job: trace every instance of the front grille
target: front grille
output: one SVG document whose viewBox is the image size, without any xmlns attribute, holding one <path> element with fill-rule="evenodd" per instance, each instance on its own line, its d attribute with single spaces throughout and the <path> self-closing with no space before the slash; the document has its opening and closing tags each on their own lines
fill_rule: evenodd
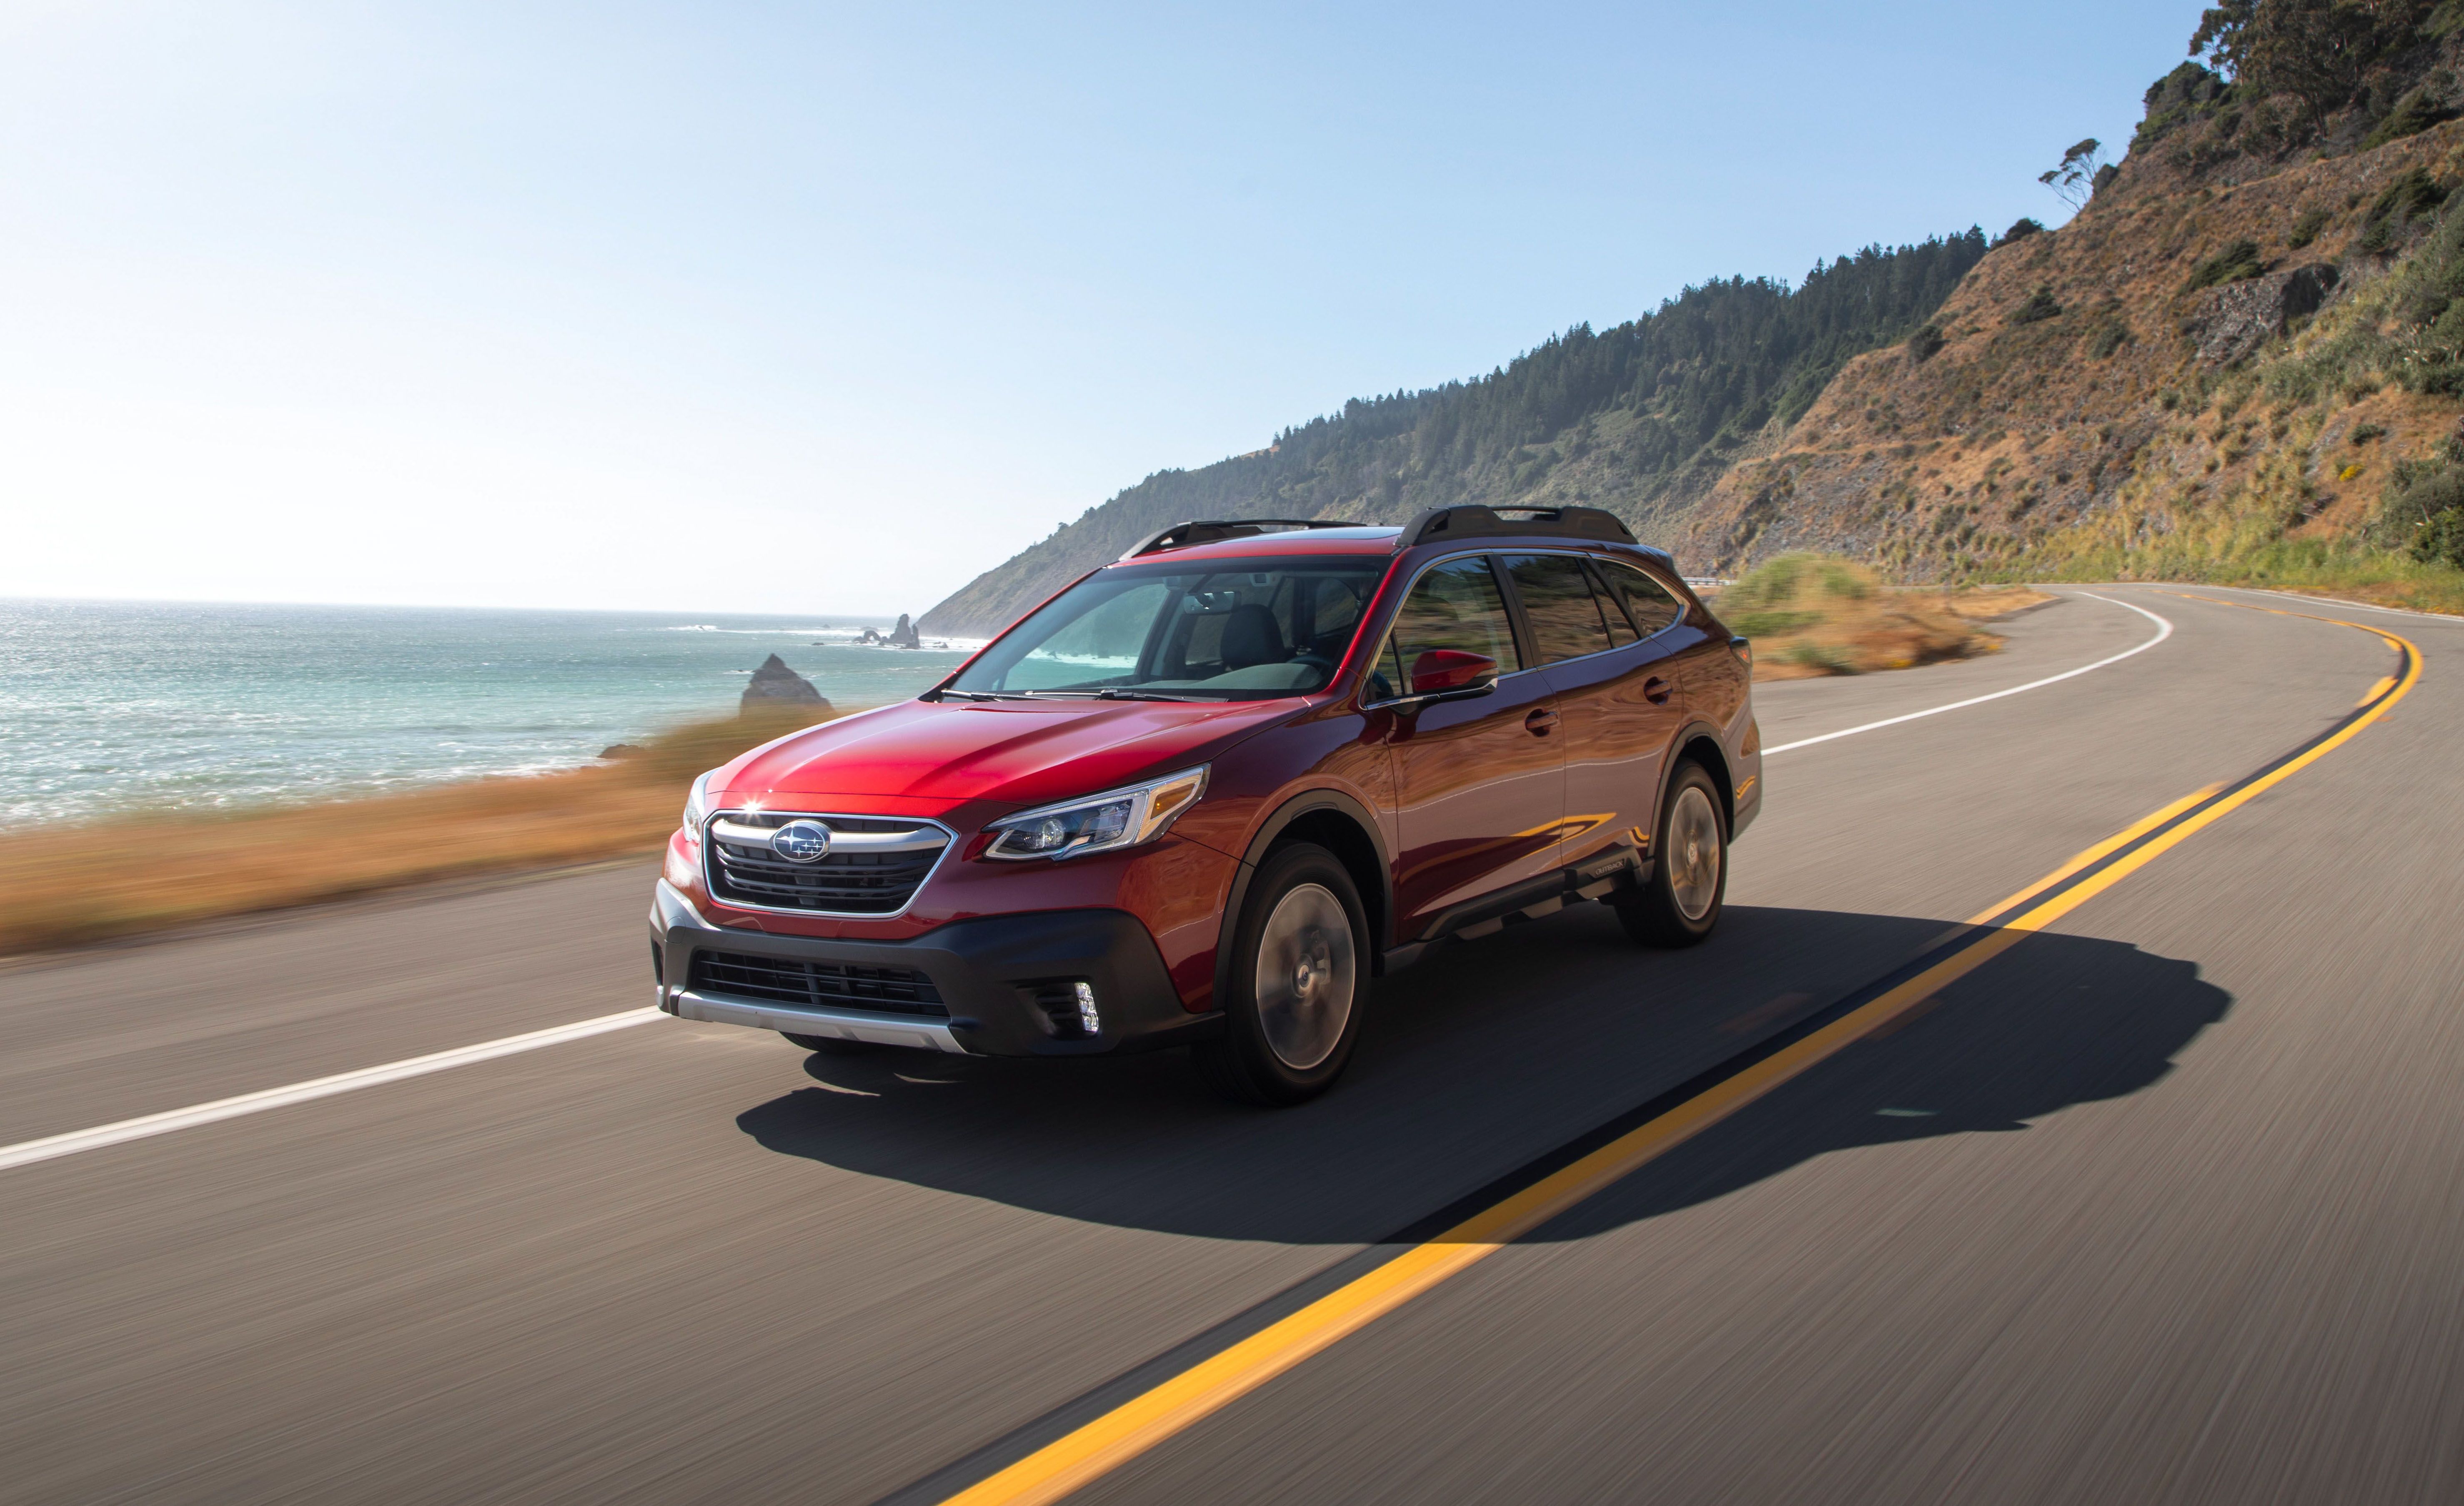
<svg viewBox="0 0 2464 1506">
<path fill-rule="evenodd" d="M 721 840 L 714 822 L 708 845 L 711 892 L 718 900 L 765 908 L 859 916 L 891 915 L 903 909 L 941 855 L 941 846 L 925 851 L 883 853 L 834 850 L 816 863 L 792 863 L 760 845 Z M 937 827 L 916 821 L 834 816 L 819 817 L 834 833 L 896 835 L 919 832 L 946 842 L 947 833 Z M 730 813 L 725 822 L 736 827 L 773 830 L 798 817 L 791 813 Z"/>
<path fill-rule="evenodd" d="M 928 974 L 913 969 L 795 960 L 747 954 L 704 951 L 694 954 L 691 984 L 696 991 L 749 997 L 793 1006 L 845 1008 L 914 1016 L 947 1017 L 948 1012 Z"/>
</svg>

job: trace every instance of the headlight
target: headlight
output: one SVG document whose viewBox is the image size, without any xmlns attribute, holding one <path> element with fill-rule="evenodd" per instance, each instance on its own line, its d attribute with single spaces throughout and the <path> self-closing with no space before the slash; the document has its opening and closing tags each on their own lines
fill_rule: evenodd
<svg viewBox="0 0 2464 1506">
<path fill-rule="evenodd" d="M 709 813 L 708 799 L 708 783 L 719 769 L 713 769 L 697 777 L 692 784 L 682 816 L 682 828 L 693 841 L 699 842 L 702 826 Z"/>
<path fill-rule="evenodd" d="M 995 859 L 1064 858 L 1136 846 L 1158 836 L 1204 793 L 1208 770 L 1202 766 L 1144 784 L 1008 816 L 986 826 L 996 838 L 980 855 Z"/>
</svg>

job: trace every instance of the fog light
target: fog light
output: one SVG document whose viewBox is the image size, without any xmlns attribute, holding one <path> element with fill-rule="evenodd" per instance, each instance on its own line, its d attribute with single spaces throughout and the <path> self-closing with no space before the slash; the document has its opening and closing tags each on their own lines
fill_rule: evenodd
<svg viewBox="0 0 2464 1506">
<path fill-rule="evenodd" d="M 1080 1027 L 1089 1038 L 1099 1036 L 1101 1032 L 1101 1021 L 1090 984 L 1081 981 L 1073 985 Z"/>
</svg>

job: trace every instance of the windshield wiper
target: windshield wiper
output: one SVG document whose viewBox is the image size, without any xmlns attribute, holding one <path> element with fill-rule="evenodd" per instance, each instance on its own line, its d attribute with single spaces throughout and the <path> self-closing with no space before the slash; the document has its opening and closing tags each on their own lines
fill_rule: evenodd
<svg viewBox="0 0 2464 1506">
<path fill-rule="evenodd" d="M 1177 695 L 1162 692 L 1110 686 L 1097 688 L 1055 690 L 1041 690 L 1025 693 L 1029 698 L 1093 698 L 1203 703 L 1212 701 L 1216 698 Z"/>
<path fill-rule="evenodd" d="M 1030 699 L 1035 698 L 1020 693 L 998 693 L 947 689 L 934 693 L 935 698 L 955 698 L 974 701 L 982 701 L 1007 699 Z"/>
</svg>

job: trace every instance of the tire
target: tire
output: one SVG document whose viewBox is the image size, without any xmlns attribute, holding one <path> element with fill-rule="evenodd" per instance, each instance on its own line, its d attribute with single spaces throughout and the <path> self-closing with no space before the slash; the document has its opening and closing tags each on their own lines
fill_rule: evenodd
<svg viewBox="0 0 2464 1506">
<path fill-rule="evenodd" d="M 1719 788 L 1702 765 L 1689 760 L 1681 764 L 1669 786 L 1654 842 L 1652 875 L 1644 884 L 1615 897 L 1615 909 L 1631 938 L 1646 945 L 1669 949 L 1696 945 L 1710 936 L 1721 917 L 1727 875 L 1727 832 Z"/>
<path fill-rule="evenodd" d="M 781 1031 L 782 1037 L 797 1046 L 819 1054 L 843 1056 L 865 1055 L 894 1049 L 881 1044 L 839 1038 L 798 1034 Z"/>
<path fill-rule="evenodd" d="M 1192 1047 L 1194 1063 L 1210 1087 L 1234 1101 L 1265 1106 L 1291 1106 L 1316 1096 L 1333 1084 L 1351 1058 L 1361 1025 L 1370 973 L 1370 941 L 1363 908 L 1349 874 L 1330 852 L 1313 844 L 1296 843 L 1270 852 L 1248 890 L 1234 938 L 1230 994 L 1224 1002 L 1225 1030 L 1221 1037 Z"/>
</svg>

